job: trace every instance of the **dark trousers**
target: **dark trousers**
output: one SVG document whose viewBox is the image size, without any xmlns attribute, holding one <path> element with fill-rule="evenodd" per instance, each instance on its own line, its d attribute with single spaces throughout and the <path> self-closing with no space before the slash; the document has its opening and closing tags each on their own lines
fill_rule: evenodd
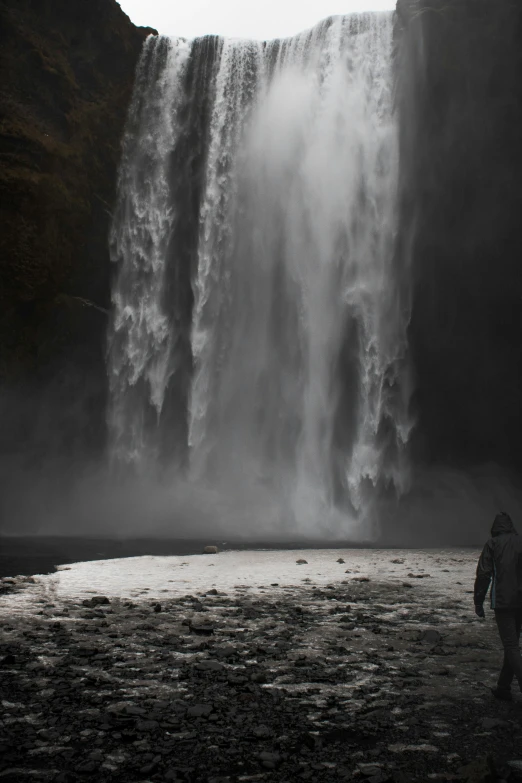
<svg viewBox="0 0 522 783">
<path fill-rule="evenodd" d="M 522 657 L 519 646 L 519 640 L 522 624 L 522 608 L 517 609 L 505 609 L 495 610 L 495 616 L 500 637 L 504 650 L 504 659 L 503 664 L 498 681 L 498 688 L 504 690 L 509 690 L 514 677 L 518 679 L 519 686 L 522 692 Z"/>
</svg>

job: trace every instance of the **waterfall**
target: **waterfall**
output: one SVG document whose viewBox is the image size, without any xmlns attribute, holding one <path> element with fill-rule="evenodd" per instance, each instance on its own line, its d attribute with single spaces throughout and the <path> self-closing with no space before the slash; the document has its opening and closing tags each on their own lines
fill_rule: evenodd
<svg viewBox="0 0 522 783">
<path fill-rule="evenodd" d="M 111 233 L 111 256 L 122 261 L 112 295 L 113 307 L 112 338 L 109 361 L 110 409 L 109 420 L 112 456 L 129 462 L 149 463 L 158 457 L 151 414 L 158 418 L 161 414 L 166 388 L 175 366 L 172 348 L 175 341 L 162 300 L 165 279 L 167 250 L 174 217 L 168 178 L 168 162 L 180 132 L 178 116 L 183 71 L 187 64 L 188 47 L 182 43 L 174 46 L 167 40 L 149 37 L 145 43 L 137 74 L 136 84 L 125 136 L 118 188 L 119 197 Z"/>
<path fill-rule="evenodd" d="M 176 453 L 185 457 L 176 467 L 196 489 L 206 487 L 271 510 L 277 526 L 307 534 L 349 534 L 362 520 L 368 529 L 378 498 L 390 490 L 400 495 L 408 486 L 409 380 L 406 331 L 409 317 L 407 263 L 397 257 L 398 167 L 398 128 L 393 104 L 392 13 L 337 16 L 292 39 L 261 42 L 205 38 L 193 42 L 149 37 L 141 59 L 124 142 L 117 203 L 111 238 L 112 259 L 117 263 L 108 354 L 110 386 L 109 427 L 112 460 L 151 474 L 172 464 Z M 184 426 L 171 424 L 180 415 Z"/>
</svg>

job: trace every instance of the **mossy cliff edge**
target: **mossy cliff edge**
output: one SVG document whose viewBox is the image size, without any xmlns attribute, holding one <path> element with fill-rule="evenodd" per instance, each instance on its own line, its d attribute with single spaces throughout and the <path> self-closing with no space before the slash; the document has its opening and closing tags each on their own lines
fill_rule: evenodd
<svg viewBox="0 0 522 783">
<path fill-rule="evenodd" d="M 104 338 L 110 287 L 110 267 L 107 242 L 123 128 L 132 91 L 135 69 L 144 39 L 154 30 L 135 27 L 114 0 L 1 0 L 0 7 L 0 366 L 2 453 L 29 444 L 42 454 L 56 447 L 60 451 L 97 445 L 103 440 L 104 372 Z"/>
</svg>

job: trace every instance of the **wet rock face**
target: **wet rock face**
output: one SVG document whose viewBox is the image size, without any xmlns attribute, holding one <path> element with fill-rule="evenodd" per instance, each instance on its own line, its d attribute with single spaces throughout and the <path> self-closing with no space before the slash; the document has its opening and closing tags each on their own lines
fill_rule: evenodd
<svg viewBox="0 0 522 783">
<path fill-rule="evenodd" d="M 399 31 L 398 46 L 401 105 L 401 168 L 404 184 L 402 226 L 405 253 L 411 247 L 413 302 L 410 339 L 417 386 L 415 403 L 418 419 L 415 440 L 419 456 L 424 460 L 464 465 L 491 461 L 519 469 L 522 464 L 522 410 L 518 401 L 522 380 L 522 296 L 520 215 L 522 207 L 522 5 L 508 0 L 491 3 L 480 0 L 399 2 L 397 6 Z"/>
<path fill-rule="evenodd" d="M 58 447 L 58 431 L 71 449 L 80 437 L 88 447 L 103 437 L 100 426 L 78 433 L 85 424 L 82 413 L 89 414 L 104 407 L 104 337 L 110 273 L 107 239 L 123 126 L 132 89 L 136 62 L 148 30 L 135 28 L 114 0 L 42 0 L 6 0 L 0 6 L 0 65 L 2 76 L 0 99 L 0 306 L 1 385 L 12 390 L 11 397 L 2 396 L 2 419 L 11 420 L 4 433 L 3 447 L 8 453 L 16 442 L 22 451 L 26 434 L 29 446 Z M 47 417 L 54 421 L 54 438 L 37 430 L 36 423 Z M 77 399 L 75 415 L 64 420 L 65 399 Z"/>
</svg>

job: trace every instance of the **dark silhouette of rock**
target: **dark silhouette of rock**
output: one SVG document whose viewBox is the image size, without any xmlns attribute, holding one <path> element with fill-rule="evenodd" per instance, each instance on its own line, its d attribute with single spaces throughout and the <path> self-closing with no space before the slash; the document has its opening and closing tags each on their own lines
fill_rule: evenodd
<svg viewBox="0 0 522 783">
<path fill-rule="evenodd" d="M 105 596 L 93 596 L 92 598 L 86 599 L 82 601 L 83 606 L 90 607 L 96 607 L 102 605 L 110 605 L 110 600 Z"/>
<path fill-rule="evenodd" d="M 5 390 L 0 401 L 3 451 L 57 454 L 96 451 L 104 442 L 105 372 L 104 362 L 106 319 L 110 301 L 110 267 L 107 239 L 120 152 L 120 141 L 133 86 L 135 68 L 144 40 L 152 30 L 134 27 L 115 0 L 4 0 L 0 5 L 0 68 L 3 76 L 0 97 L 0 307 L 1 385 Z"/>
<path fill-rule="evenodd" d="M 399 78 L 402 185 L 401 256 L 411 270 L 413 307 L 409 335 L 416 385 L 413 406 L 418 421 L 412 441 L 417 462 L 461 467 L 493 462 L 517 470 L 522 466 L 522 407 L 519 402 L 522 379 L 522 295 L 520 215 L 522 208 L 522 4 L 506 0 L 490 3 L 483 0 L 398 0 L 397 73 Z"/>
</svg>

